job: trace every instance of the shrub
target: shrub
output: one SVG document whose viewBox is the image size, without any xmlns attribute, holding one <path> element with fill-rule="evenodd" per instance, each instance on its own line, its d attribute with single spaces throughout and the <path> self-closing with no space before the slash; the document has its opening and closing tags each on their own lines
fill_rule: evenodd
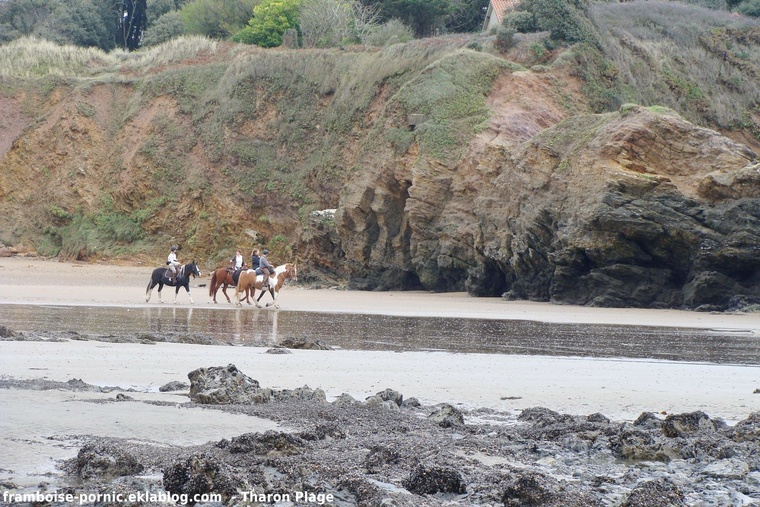
<svg viewBox="0 0 760 507">
<path fill-rule="evenodd" d="M 163 15 L 147 28 L 142 40 L 142 46 L 145 47 L 155 46 L 180 36 L 184 34 L 184 27 L 179 12 L 172 11 Z"/>
<path fill-rule="evenodd" d="M 373 46 L 387 46 L 392 44 L 408 42 L 414 39 L 414 34 L 412 29 L 399 20 L 393 19 L 385 23 L 369 30 L 362 41 L 365 44 Z"/>
<path fill-rule="evenodd" d="M 304 47 L 337 47 L 352 36 L 353 13 L 350 0 L 304 0 L 300 7 L 299 20 Z"/>
<path fill-rule="evenodd" d="M 605 50 L 596 52 L 579 48 L 575 52 L 578 59 L 580 76 L 584 79 L 584 88 L 595 111 L 609 111 L 626 102 L 633 102 L 647 106 L 655 104 L 671 108 L 692 123 L 728 129 L 743 127 L 742 115 L 760 101 L 760 82 L 757 78 L 760 53 L 755 42 L 760 31 L 755 20 L 723 11 L 717 11 L 676 2 L 648 1 L 632 1 L 624 3 L 595 3 L 589 12 Z"/>
<path fill-rule="evenodd" d="M 745 0 L 737 7 L 736 11 L 747 16 L 760 17 L 760 0 Z"/>
<path fill-rule="evenodd" d="M 514 47 L 515 43 L 515 29 L 509 27 L 501 26 L 497 28 L 496 39 L 495 45 L 498 50 L 503 53 Z"/>
<path fill-rule="evenodd" d="M 301 0 L 265 0 L 255 6 L 253 11 L 254 15 L 249 22 L 247 26 L 233 36 L 232 41 L 248 44 L 253 44 L 263 47 L 276 47 L 282 45 L 282 36 L 289 29 L 294 28 L 298 30 L 298 17 Z"/>
<path fill-rule="evenodd" d="M 518 32 L 523 33 L 532 33 L 538 31 L 536 21 L 532 13 L 527 11 L 510 11 L 505 17 L 502 23 L 505 27 L 512 28 Z"/>
<path fill-rule="evenodd" d="M 186 33 L 219 39 L 228 37 L 246 26 L 250 19 L 257 1 L 253 0 L 194 0 L 183 4 L 180 12 Z"/>
</svg>

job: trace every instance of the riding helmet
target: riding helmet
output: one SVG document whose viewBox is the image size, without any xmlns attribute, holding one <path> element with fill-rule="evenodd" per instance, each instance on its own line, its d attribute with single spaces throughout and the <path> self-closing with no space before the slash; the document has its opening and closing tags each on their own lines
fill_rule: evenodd
<svg viewBox="0 0 760 507">
<path fill-rule="evenodd" d="M 264 249 L 262 252 L 262 254 L 267 255 L 268 255 L 269 252 L 268 249 Z"/>
<path fill-rule="evenodd" d="M 171 251 L 175 251 L 179 248 L 176 246 L 171 246 Z"/>
</svg>

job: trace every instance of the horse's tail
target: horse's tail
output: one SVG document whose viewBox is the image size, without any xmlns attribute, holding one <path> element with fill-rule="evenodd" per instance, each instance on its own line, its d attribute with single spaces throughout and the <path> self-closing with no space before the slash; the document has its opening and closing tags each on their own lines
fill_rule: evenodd
<svg viewBox="0 0 760 507">
<path fill-rule="evenodd" d="M 149 293 L 154 285 L 153 284 L 153 277 L 151 277 L 146 288 L 146 295 Z"/>
<path fill-rule="evenodd" d="M 209 296 L 213 297 L 215 292 L 217 288 L 217 272 L 218 271 L 214 270 L 209 284 Z"/>
</svg>

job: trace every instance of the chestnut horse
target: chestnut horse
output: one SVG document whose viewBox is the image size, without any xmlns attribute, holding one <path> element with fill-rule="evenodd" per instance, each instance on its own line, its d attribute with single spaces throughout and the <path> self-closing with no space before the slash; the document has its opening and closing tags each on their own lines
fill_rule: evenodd
<svg viewBox="0 0 760 507">
<path fill-rule="evenodd" d="M 272 305 L 279 309 L 279 305 L 277 301 L 280 290 L 286 279 L 297 279 L 297 274 L 296 265 L 292 263 L 286 263 L 275 268 L 275 273 L 269 279 L 269 292 L 272 297 L 273 301 L 265 305 L 268 307 Z M 259 302 L 266 291 L 262 291 L 262 283 L 265 275 L 259 275 L 253 270 L 248 270 L 241 273 L 236 287 L 235 296 L 237 306 L 242 306 L 240 299 L 240 293 L 251 288 L 251 298 L 255 297 L 255 291 L 260 289 L 261 293 L 255 303 L 257 308 L 261 308 Z"/>
<path fill-rule="evenodd" d="M 190 276 L 196 277 L 201 275 L 200 271 L 195 261 L 181 266 L 177 271 L 176 280 L 174 281 L 167 276 L 168 267 L 160 267 L 153 270 L 151 277 L 146 290 L 146 303 L 151 299 L 153 288 L 158 285 L 159 302 L 163 303 L 161 292 L 164 285 L 172 287 L 176 287 L 175 292 L 175 297 L 173 303 L 177 304 L 177 297 L 180 287 L 184 287 L 190 298 L 190 303 L 193 303 L 189 288 Z"/>
<path fill-rule="evenodd" d="M 209 285 L 209 296 L 213 298 L 213 302 L 217 304 L 216 295 L 220 287 L 228 302 L 231 303 L 231 300 L 226 291 L 229 286 L 237 286 L 233 279 L 233 273 L 228 271 L 228 268 L 219 268 L 213 271 Z M 247 288 L 245 300 L 248 304 L 252 304 L 249 299 L 249 291 Z M 244 271 L 241 271 L 241 276 Z"/>
</svg>

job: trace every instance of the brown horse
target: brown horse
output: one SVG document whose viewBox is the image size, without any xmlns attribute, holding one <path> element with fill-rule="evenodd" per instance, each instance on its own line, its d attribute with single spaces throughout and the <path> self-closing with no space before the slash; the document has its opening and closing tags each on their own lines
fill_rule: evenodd
<svg viewBox="0 0 760 507">
<path fill-rule="evenodd" d="M 229 285 L 235 287 L 236 284 L 233 279 L 232 272 L 229 272 L 227 268 L 219 268 L 213 271 L 209 285 L 209 296 L 213 298 L 213 303 L 218 303 L 216 299 L 216 295 L 220 287 L 228 302 L 231 303 L 231 300 L 226 291 Z M 247 288 L 245 300 L 248 304 L 252 304 L 249 298 L 250 292 Z M 241 275 L 246 272 L 245 271 L 241 271 Z"/>
<path fill-rule="evenodd" d="M 273 301 L 265 305 L 268 307 L 272 305 L 279 309 L 278 298 L 279 292 L 286 279 L 297 279 L 297 274 L 296 265 L 292 263 L 287 263 L 276 267 L 274 275 L 270 276 L 268 292 L 271 294 Z M 266 291 L 262 290 L 262 283 L 265 275 L 257 275 L 254 270 L 248 270 L 241 273 L 236 287 L 235 296 L 237 306 L 242 306 L 240 299 L 240 293 L 248 289 L 252 289 L 251 298 L 255 297 L 255 291 L 258 290 L 262 291 L 260 295 L 255 301 L 256 307 L 261 308 L 259 302 Z"/>
</svg>

